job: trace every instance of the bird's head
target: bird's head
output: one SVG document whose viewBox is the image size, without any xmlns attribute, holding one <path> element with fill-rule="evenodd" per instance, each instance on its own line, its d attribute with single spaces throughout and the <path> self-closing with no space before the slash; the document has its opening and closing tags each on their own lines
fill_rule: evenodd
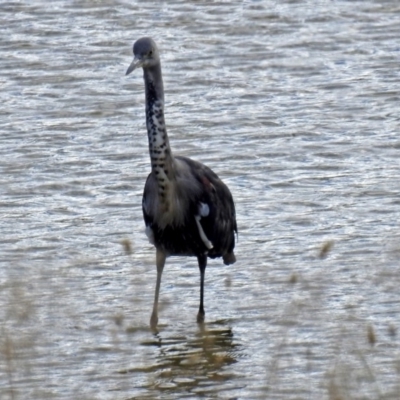
<svg viewBox="0 0 400 400">
<path fill-rule="evenodd" d="M 154 41 L 149 37 L 144 37 L 139 39 L 134 43 L 133 48 L 134 59 L 126 71 L 126 75 L 130 74 L 134 70 L 140 67 L 144 68 L 148 68 L 157 65 L 160 61 L 159 57 L 159 53 L 156 45 Z"/>
</svg>

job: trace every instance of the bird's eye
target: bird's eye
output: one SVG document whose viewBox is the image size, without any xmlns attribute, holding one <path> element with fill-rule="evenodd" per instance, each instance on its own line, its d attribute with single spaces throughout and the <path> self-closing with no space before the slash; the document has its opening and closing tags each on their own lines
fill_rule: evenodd
<svg viewBox="0 0 400 400">
<path fill-rule="evenodd" d="M 150 56 L 151 57 L 153 53 L 153 50 L 150 50 L 148 54 L 148 56 Z"/>
</svg>

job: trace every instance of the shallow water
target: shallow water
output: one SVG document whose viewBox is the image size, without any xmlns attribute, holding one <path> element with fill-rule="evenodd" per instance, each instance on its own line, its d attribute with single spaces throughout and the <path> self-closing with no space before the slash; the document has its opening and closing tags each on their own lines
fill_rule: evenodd
<svg viewBox="0 0 400 400">
<path fill-rule="evenodd" d="M 243 399 L 247 398 L 290 399 L 397 399 L 400 388 L 399 314 L 400 205 L 399 116 L 400 9 L 396 0 L 381 2 L 310 1 L 260 2 L 131 2 L 111 1 L 2 2 L 0 6 L 0 103 L 2 145 L 0 149 L 1 213 L 0 236 L 0 398 L 113 399 Z M 199 275 L 195 258 L 169 258 L 162 281 L 159 333 L 153 334 L 148 328 L 155 282 L 154 250 L 144 236 L 140 199 L 149 167 L 145 128 L 143 80 L 140 71 L 124 76 L 132 57 L 132 42 L 143 35 L 153 36 L 161 49 L 166 97 L 166 118 L 173 151 L 207 163 L 229 185 L 236 202 L 239 231 L 236 265 L 224 266 L 220 260 L 211 260 L 206 272 L 206 325 L 195 324 L 199 293 Z"/>
</svg>

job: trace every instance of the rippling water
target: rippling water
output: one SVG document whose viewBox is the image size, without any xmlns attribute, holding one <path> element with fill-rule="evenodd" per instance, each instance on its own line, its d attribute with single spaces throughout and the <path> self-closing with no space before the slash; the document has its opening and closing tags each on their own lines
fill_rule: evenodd
<svg viewBox="0 0 400 400">
<path fill-rule="evenodd" d="M 260 398 L 277 399 L 399 399 L 400 245 L 400 161 L 399 116 L 400 8 L 397 1 L 354 1 L 132 2 L 112 1 L 3 1 L 0 5 L 0 93 L 1 169 L 0 280 L 0 399 L 179 399 L 183 398 L 230 399 Z M 132 42 L 143 35 L 153 36 L 161 49 L 166 95 L 166 116 L 173 152 L 199 159 L 214 169 L 229 185 L 236 201 L 239 230 L 236 265 L 224 266 L 220 260 L 211 261 L 206 273 L 206 325 L 200 328 L 195 322 L 198 304 L 199 274 L 195 259 L 174 258 L 168 259 L 161 290 L 160 332 L 153 334 L 148 328 L 155 282 L 154 250 L 145 238 L 141 213 L 141 194 L 149 166 L 145 128 L 143 82 L 140 70 L 126 78 L 124 74 L 132 56 Z"/>
</svg>

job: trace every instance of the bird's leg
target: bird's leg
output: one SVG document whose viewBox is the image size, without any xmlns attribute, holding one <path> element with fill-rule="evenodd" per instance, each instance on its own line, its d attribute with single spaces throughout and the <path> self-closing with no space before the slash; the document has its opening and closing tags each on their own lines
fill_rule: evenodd
<svg viewBox="0 0 400 400">
<path fill-rule="evenodd" d="M 156 281 L 155 295 L 152 314 L 150 320 L 150 325 L 151 329 L 156 329 L 158 321 L 158 302 L 161 280 L 162 274 L 166 259 L 166 255 L 162 250 L 158 249 L 156 251 L 157 280 Z"/>
<path fill-rule="evenodd" d="M 205 255 L 200 255 L 202 256 L 198 256 L 198 261 L 200 272 L 201 281 L 200 288 L 200 302 L 199 311 L 197 315 L 197 322 L 200 323 L 204 322 L 205 313 L 204 310 L 204 283 L 205 271 L 207 263 L 207 256 Z"/>
</svg>

